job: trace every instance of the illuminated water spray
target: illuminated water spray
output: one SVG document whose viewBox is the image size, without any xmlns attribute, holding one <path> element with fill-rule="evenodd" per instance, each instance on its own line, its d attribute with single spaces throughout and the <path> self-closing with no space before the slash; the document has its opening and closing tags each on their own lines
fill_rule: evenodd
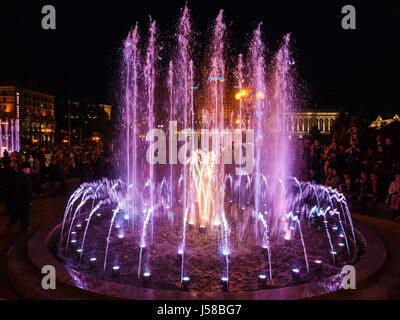
<svg viewBox="0 0 400 320">
<path fill-rule="evenodd" d="M 0 148 L 1 156 L 3 156 L 3 151 L 6 150 L 9 152 L 18 151 L 20 150 L 20 146 L 19 119 L 8 119 L 4 120 L 0 119 Z"/>
<path fill-rule="evenodd" d="M 65 211 L 60 240 L 60 249 L 64 257 L 73 249 L 78 251 L 80 264 L 87 253 L 101 265 L 104 273 L 111 273 L 116 277 L 124 272 L 121 257 L 136 256 L 138 263 L 130 266 L 147 287 L 152 277 L 152 257 L 157 258 L 157 241 L 166 229 L 175 231 L 177 240 L 168 244 L 176 253 L 177 264 L 180 268 L 179 280 L 184 290 L 188 289 L 193 268 L 193 253 L 200 249 L 202 243 L 215 243 L 220 269 L 212 271 L 219 275 L 223 291 L 227 289 L 232 277 L 232 260 L 247 248 L 260 251 L 259 272 L 259 281 L 263 286 L 274 277 L 274 250 L 279 244 L 292 242 L 300 248 L 296 254 L 295 276 L 302 270 L 310 272 L 310 255 L 305 233 L 314 228 L 322 231 L 334 265 L 337 253 L 341 250 L 351 257 L 351 244 L 355 245 L 355 237 L 350 214 L 344 196 L 333 189 L 298 180 L 292 176 L 290 163 L 291 151 L 286 129 L 288 125 L 286 115 L 296 108 L 295 84 L 292 75 L 294 62 L 290 54 L 290 34 L 284 37 L 281 47 L 271 60 L 266 59 L 261 23 L 255 30 L 245 53 L 238 55 L 233 68 L 227 58 L 227 30 L 221 10 L 215 20 L 210 41 L 205 52 L 205 66 L 196 66 L 194 56 L 195 47 L 189 9 L 184 7 L 174 38 L 174 50 L 166 57 L 162 52 L 155 21 L 150 19 L 147 35 L 141 40 L 138 23 L 129 33 L 123 44 L 122 90 L 119 154 L 122 168 L 120 179 L 112 180 L 105 179 L 83 184 L 72 194 Z M 212 135 L 202 138 L 200 150 L 196 150 L 194 137 L 200 129 L 233 130 L 254 129 L 254 171 L 241 176 L 223 163 L 227 154 L 223 141 L 214 141 Z M 150 129 L 164 127 L 170 130 L 165 134 L 169 144 L 167 155 L 169 165 L 151 165 L 146 159 L 149 142 L 145 137 Z M 103 219 L 100 227 L 105 229 L 104 247 L 97 254 L 103 256 L 104 260 L 93 256 L 89 239 L 99 219 Z M 7 148 L 18 145 L 18 139 L 10 132 L 8 122 L 3 121 L 0 131 L 7 138 L 0 143 Z M 182 155 L 186 162 L 179 165 L 174 151 L 178 144 L 187 146 Z M 233 110 L 229 110 L 227 96 L 233 92 L 235 104 Z M 119 245 L 129 243 L 129 249 L 116 250 Z M 240 162 L 244 157 L 240 152 L 236 157 Z M 154 154 L 149 153 L 150 163 L 154 158 Z M 172 122 L 166 127 L 164 119 Z"/>
</svg>

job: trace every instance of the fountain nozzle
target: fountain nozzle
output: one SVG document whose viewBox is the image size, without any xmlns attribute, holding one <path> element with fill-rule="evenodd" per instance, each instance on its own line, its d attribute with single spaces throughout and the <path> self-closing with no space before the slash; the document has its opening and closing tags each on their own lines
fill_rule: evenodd
<svg viewBox="0 0 400 320">
<path fill-rule="evenodd" d="M 265 289 L 267 286 L 267 276 L 264 274 L 260 274 L 258 278 L 258 287 L 261 289 Z"/>
<path fill-rule="evenodd" d="M 222 277 L 221 279 L 222 291 L 226 292 L 227 290 L 228 292 L 229 283 L 229 279 L 226 277 Z"/>
<path fill-rule="evenodd" d="M 91 258 L 90 258 L 89 262 L 91 267 L 94 268 L 96 265 L 96 261 L 98 260 L 94 257 L 93 257 Z"/>
<path fill-rule="evenodd" d="M 188 291 L 189 289 L 190 282 L 190 278 L 187 276 L 183 276 L 181 282 L 182 287 L 183 291 Z"/>
<path fill-rule="evenodd" d="M 120 267 L 117 265 L 116 265 L 112 267 L 112 275 L 114 276 L 118 276 L 120 273 Z"/>
<path fill-rule="evenodd" d="M 143 280 L 143 286 L 145 287 L 149 287 L 151 283 L 151 276 L 150 272 L 145 272 L 143 275 L 142 282 Z"/>
</svg>

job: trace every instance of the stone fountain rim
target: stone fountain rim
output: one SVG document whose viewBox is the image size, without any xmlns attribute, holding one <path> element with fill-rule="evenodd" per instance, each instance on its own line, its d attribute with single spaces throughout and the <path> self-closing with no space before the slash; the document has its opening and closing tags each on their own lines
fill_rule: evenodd
<svg viewBox="0 0 400 320">
<path fill-rule="evenodd" d="M 100 279 L 88 274 L 71 269 L 58 261 L 51 253 L 48 248 L 49 242 L 62 225 L 58 220 L 39 229 L 30 239 L 27 246 L 28 255 L 33 264 L 40 270 L 45 265 L 51 265 L 55 267 L 57 281 L 68 287 L 72 287 L 77 290 L 84 290 L 100 298 L 113 299 L 154 300 L 188 300 L 197 299 L 230 300 L 284 300 L 303 299 L 330 293 L 341 289 L 340 273 L 326 278 L 293 286 L 262 290 L 251 291 L 219 292 L 199 292 L 153 289 L 123 284 Z M 357 226 L 354 230 L 364 243 L 366 250 L 355 266 L 357 283 L 362 282 L 376 272 L 383 264 L 386 259 L 386 247 L 383 241 L 372 229 L 357 221 L 353 221 Z"/>
</svg>

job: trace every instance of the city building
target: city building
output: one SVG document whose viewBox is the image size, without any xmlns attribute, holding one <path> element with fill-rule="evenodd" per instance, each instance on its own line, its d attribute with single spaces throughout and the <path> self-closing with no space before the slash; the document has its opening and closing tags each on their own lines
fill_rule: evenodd
<svg viewBox="0 0 400 320">
<path fill-rule="evenodd" d="M 285 114 L 285 121 L 276 122 L 273 116 L 269 118 L 269 127 L 272 132 L 282 130 L 282 128 L 276 128 L 275 124 L 285 123 L 285 129 L 288 133 L 290 138 L 296 136 L 300 138 L 309 134 L 312 128 L 315 126 L 322 135 L 327 135 L 331 134 L 333 123 L 339 116 L 341 110 L 333 109 L 305 109 L 303 110 L 295 111 Z M 229 87 L 225 92 L 224 97 L 224 117 L 225 123 L 232 121 L 231 117 L 232 117 L 239 100 L 243 99 L 242 106 L 243 110 L 242 119 L 246 119 L 249 115 L 248 110 L 252 110 L 252 99 L 259 98 L 264 99 L 264 93 L 259 92 L 256 97 L 252 97 L 250 92 L 246 89 L 238 86 L 234 86 L 233 89 Z M 207 113 L 199 106 L 198 113 L 199 122 L 207 121 Z M 235 124 L 239 124 L 239 120 L 235 120 Z M 250 120 L 243 120 L 249 123 Z"/>
<path fill-rule="evenodd" d="M 53 144 L 56 124 L 54 113 L 54 96 L 46 93 L 17 86 L 0 86 L 0 119 L 2 119 L 2 124 L 3 140 L 5 140 L 6 125 L 9 127 L 11 123 L 17 123 L 18 125 L 14 130 L 19 133 L 19 143 L 48 144 Z M 16 140 L 13 144 L 17 145 Z"/>
<path fill-rule="evenodd" d="M 57 141 L 70 144 L 82 143 L 82 141 L 90 139 L 95 131 L 102 131 L 103 139 L 109 136 L 106 132 L 104 127 L 110 127 L 109 122 L 111 119 L 111 112 L 112 106 L 110 105 L 99 103 L 94 103 L 84 99 L 82 100 L 66 98 L 58 98 L 56 102 L 57 110 L 56 115 L 58 132 Z"/>
<path fill-rule="evenodd" d="M 306 135 L 310 133 L 311 129 L 316 126 L 322 135 L 330 135 L 335 120 L 339 117 L 340 111 L 338 110 L 328 110 L 318 109 L 316 110 L 303 110 L 290 113 L 286 113 L 286 129 L 289 133 L 290 136 L 297 136 L 301 138 Z"/>
<path fill-rule="evenodd" d="M 107 115 L 107 120 L 111 120 L 111 107 L 112 109 L 111 105 L 101 104 L 89 104 L 89 107 L 96 107 L 101 109 L 104 110 L 104 111 Z"/>
</svg>

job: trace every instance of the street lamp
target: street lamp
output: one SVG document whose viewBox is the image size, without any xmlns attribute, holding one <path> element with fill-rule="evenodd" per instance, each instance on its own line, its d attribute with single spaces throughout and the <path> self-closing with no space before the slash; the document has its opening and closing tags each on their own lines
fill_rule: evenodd
<svg viewBox="0 0 400 320">
<path fill-rule="evenodd" d="M 239 91 L 239 92 L 235 94 L 235 99 L 238 100 L 242 98 L 244 98 L 248 96 L 248 91 L 246 90 L 243 90 Z"/>
<path fill-rule="evenodd" d="M 257 92 L 257 96 L 256 94 L 257 99 L 264 99 L 264 93 L 260 91 L 261 92 Z"/>
</svg>

